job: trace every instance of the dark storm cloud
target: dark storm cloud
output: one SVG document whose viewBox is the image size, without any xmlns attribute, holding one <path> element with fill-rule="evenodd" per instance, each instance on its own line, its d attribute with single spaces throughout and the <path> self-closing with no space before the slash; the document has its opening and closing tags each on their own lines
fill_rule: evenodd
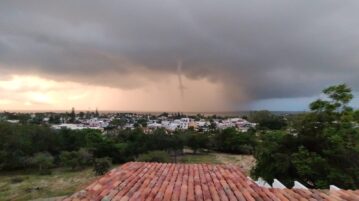
<svg viewBox="0 0 359 201">
<path fill-rule="evenodd" d="M 151 80 L 157 80 L 156 76 L 168 73 L 177 74 L 176 62 L 180 58 L 183 62 L 182 72 L 191 79 L 206 78 L 224 84 L 234 98 L 240 88 L 252 100 L 271 98 L 311 96 L 326 85 L 345 82 L 359 90 L 359 0 L 340 1 L 322 0 L 312 1 L 308 0 L 294 1 L 282 0 L 252 1 L 236 0 L 216 1 L 212 0 L 200 1 L 187 0 L 115 1 L 76 0 L 72 1 L 27 1 L 5 0 L 0 2 L 0 67 L 12 72 L 34 73 L 70 80 L 128 88 L 142 86 L 134 79 L 126 79 L 129 75 L 146 76 Z"/>
</svg>

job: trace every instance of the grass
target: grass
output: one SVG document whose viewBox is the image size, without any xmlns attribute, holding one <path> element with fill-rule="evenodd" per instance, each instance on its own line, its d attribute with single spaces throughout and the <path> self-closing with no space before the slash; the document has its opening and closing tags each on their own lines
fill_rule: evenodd
<svg viewBox="0 0 359 201">
<path fill-rule="evenodd" d="M 67 196 L 88 186 L 91 182 L 97 178 L 94 174 L 91 167 L 80 171 L 70 171 L 63 169 L 53 169 L 51 175 L 39 175 L 34 171 L 0 172 L 0 201 L 21 201 L 62 196 Z M 188 152 L 181 156 L 178 156 L 177 161 L 181 163 L 186 163 L 193 164 L 197 163 L 216 164 L 235 164 L 240 166 L 248 176 L 250 169 L 254 166 L 255 162 L 253 156 L 218 153 L 206 153 L 192 154 L 192 152 Z"/>
<path fill-rule="evenodd" d="M 245 155 L 233 154 L 219 153 L 215 153 L 216 159 L 222 164 L 233 164 L 238 166 L 242 169 L 245 174 L 249 176 L 250 174 L 251 169 L 255 166 L 256 162 L 255 158 L 251 155 Z"/>
<path fill-rule="evenodd" d="M 207 154 L 186 154 L 182 156 L 180 156 L 178 161 L 182 163 L 196 164 L 200 163 L 213 164 L 218 164 L 220 163 L 217 159 L 215 155 L 211 153 Z"/>
<path fill-rule="evenodd" d="M 184 155 L 179 157 L 178 162 L 183 163 L 187 163 L 192 164 L 196 163 L 217 164 L 234 164 L 240 166 L 243 171 L 246 175 L 250 175 L 250 170 L 254 167 L 255 163 L 255 160 L 253 156 L 249 155 L 228 154 L 224 153 L 207 153 L 195 154 L 185 153 Z"/>
<path fill-rule="evenodd" d="M 69 195 L 81 189 L 87 185 L 96 178 L 91 168 L 73 172 L 67 170 L 61 169 L 57 169 L 53 170 L 51 175 L 39 175 L 33 172 L 26 172 L 22 171 L 18 172 L 0 173 L 0 200 L 18 201 L 29 200 L 40 198 L 56 197 L 59 196 Z"/>
</svg>

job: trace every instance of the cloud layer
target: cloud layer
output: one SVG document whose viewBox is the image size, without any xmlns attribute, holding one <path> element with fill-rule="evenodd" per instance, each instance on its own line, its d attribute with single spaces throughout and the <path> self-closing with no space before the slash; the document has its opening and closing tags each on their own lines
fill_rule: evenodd
<svg viewBox="0 0 359 201">
<path fill-rule="evenodd" d="M 61 1 L 29 1 L 5 0 L 0 2 L 0 70 L 3 76 L 14 74 L 33 74 L 57 80 L 65 80 L 89 84 L 108 86 L 128 90 L 135 90 L 177 74 L 177 62 L 179 58 L 182 62 L 182 72 L 188 80 L 208 80 L 224 87 L 227 103 L 234 107 L 240 101 L 312 96 L 327 85 L 345 82 L 352 86 L 355 90 L 359 90 L 359 2 L 355 0 L 342 1 L 326 0 L 311 1 L 307 0 L 298 1 L 276 0 L 228 1 L 154 0 L 148 2 L 128 0 L 121 1 L 109 0 L 104 1 L 88 0 Z"/>
<path fill-rule="evenodd" d="M 231 109 L 225 103 L 227 102 L 223 93 L 222 87 L 202 79 L 196 80 L 182 79 L 191 87 L 185 89 L 186 97 L 181 97 L 180 93 L 176 90 L 178 85 L 177 77 L 173 75 L 165 81 L 159 83 L 150 83 L 138 89 L 127 90 L 101 86 L 89 85 L 73 82 L 55 81 L 33 76 L 11 76 L 11 78 L 5 81 L 0 81 L 0 110 L 64 110 L 68 110 L 74 107 L 78 110 L 94 110 L 97 108 L 102 111 L 155 111 L 192 112 L 215 111 L 227 111 Z"/>
</svg>

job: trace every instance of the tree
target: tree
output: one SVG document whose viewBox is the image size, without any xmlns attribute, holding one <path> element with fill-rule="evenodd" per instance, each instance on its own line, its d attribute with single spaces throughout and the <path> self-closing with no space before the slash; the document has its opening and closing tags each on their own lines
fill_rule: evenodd
<svg viewBox="0 0 359 201">
<path fill-rule="evenodd" d="M 356 121 L 354 122 L 359 123 L 359 110 L 356 110 L 353 114 L 353 121 Z"/>
<path fill-rule="evenodd" d="M 252 172 L 253 176 L 262 177 L 268 181 L 270 181 L 276 178 L 289 185 L 296 179 L 310 187 L 319 188 L 326 188 L 331 184 L 336 185 L 342 188 L 359 188 L 359 130 L 356 126 L 355 121 L 356 112 L 348 105 L 353 96 L 350 88 L 343 84 L 329 87 L 323 90 L 323 94 L 327 96 L 325 99 L 318 99 L 310 104 L 311 112 L 300 116 L 295 122 L 291 131 L 272 138 L 270 133 L 264 133 L 255 154 L 258 163 Z"/>
<path fill-rule="evenodd" d="M 162 113 L 158 116 L 161 117 L 168 117 L 169 114 L 165 112 L 163 113 Z"/>
<path fill-rule="evenodd" d="M 44 117 L 45 117 L 43 113 L 35 113 L 35 116 L 31 119 L 31 123 L 34 124 L 42 124 L 43 122 Z"/>
<path fill-rule="evenodd" d="M 261 177 L 270 183 L 276 178 L 287 185 L 290 185 L 293 181 L 293 176 L 291 175 L 293 168 L 290 161 L 291 148 L 295 148 L 295 146 L 287 146 L 292 140 L 292 136 L 287 134 L 282 131 L 275 131 L 271 132 L 267 132 L 260 135 L 259 141 L 260 143 L 256 146 L 256 150 L 254 155 L 257 160 L 255 168 L 251 171 L 253 177 Z"/>
<path fill-rule="evenodd" d="M 81 148 L 77 153 L 79 160 L 79 167 L 82 168 L 87 166 L 93 163 L 93 157 L 92 153 L 91 153 L 85 148 Z"/>
<path fill-rule="evenodd" d="M 207 135 L 205 134 L 200 133 L 196 133 L 190 132 L 187 137 L 187 146 L 191 148 L 192 149 L 194 154 L 196 154 L 198 150 L 208 148 L 209 139 Z"/>
<path fill-rule="evenodd" d="M 61 164 L 66 167 L 68 167 L 72 169 L 72 170 L 84 168 L 92 163 L 93 158 L 92 154 L 86 149 L 82 148 L 78 151 L 74 151 L 68 152 L 70 151 L 65 151 L 61 152 L 60 156 L 59 156 Z"/>
<path fill-rule="evenodd" d="M 110 124 L 113 126 L 118 127 L 122 128 L 121 129 L 125 126 L 127 122 L 126 119 L 122 118 L 117 118 L 113 120 L 112 120 Z"/>
<path fill-rule="evenodd" d="M 74 151 L 68 152 L 70 151 L 63 151 L 62 153 L 61 151 L 60 157 L 59 155 L 61 165 L 71 168 L 73 170 L 75 170 L 78 166 L 78 156 L 76 152 Z"/>
<path fill-rule="evenodd" d="M 141 125 L 141 127 L 145 128 L 146 126 L 147 128 L 147 120 L 142 118 L 137 121 L 137 123 Z"/>
<path fill-rule="evenodd" d="M 79 116 L 82 120 L 85 116 L 85 113 L 81 111 L 79 114 Z"/>
<path fill-rule="evenodd" d="M 171 136 L 170 144 L 169 142 L 171 150 L 174 154 L 174 162 L 177 163 L 177 155 L 179 154 L 183 154 L 183 150 L 185 143 L 185 136 L 180 133 L 178 133 L 182 131 L 180 131 L 175 133 Z"/>
<path fill-rule="evenodd" d="M 109 158 L 97 158 L 96 160 L 95 158 L 94 167 L 94 171 L 96 175 L 103 175 L 109 170 L 111 166 L 111 162 Z"/>
<path fill-rule="evenodd" d="M 140 128 L 140 124 L 136 122 L 136 123 L 133 124 L 133 127 L 136 128 Z"/>
<path fill-rule="evenodd" d="M 240 133 L 233 128 L 228 128 L 221 131 L 215 133 L 213 137 L 214 145 L 215 150 L 223 152 L 231 153 L 246 154 L 250 154 L 253 152 L 256 141 L 255 140 L 255 135 L 252 133 Z"/>
<path fill-rule="evenodd" d="M 351 92 L 352 90 L 345 84 L 339 84 L 341 85 L 332 86 L 327 88 L 323 90 L 323 93 L 327 95 L 331 100 L 331 104 L 334 105 L 337 110 L 337 112 L 344 111 L 349 106 L 347 106 L 349 102 L 353 99 L 353 95 Z"/>
<path fill-rule="evenodd" d="M 217 125 L 213 120 L 210 122 L 209 129 L 214 130 L 215 130 L 217 129 Z"/>
<path fill-rule="evenodd" d="M 317 153 L 308 151 L 305 147 L 301 146 L 297 152 L 293 153 L 292 157 L 292 162 L 294 167 L 297 171 L 298 177 L 302 179 L 305 183 L 309 184 L 312 186 L 329 186 L 330 184 L 327 180 L 328 175 L 323 174 L 323 173 L 329 172 L 328 168 L 330 168 L 330 166 L 325 158 L 318 154 Z"/>
<path fill-rule="evenodd" d="M 40 173 L 45 173 L 46 171 L 47 170 L 53 166 L 54 159 L 52 155 L 46 152 L 42 152 L 44 153 L 38 153 L 33 156 L 30 160 L 32 165 L 36 166 L 38 169 Z"/>
<path fill-rule="evenodd" d="M 74 123 L 76 121 L 76 117 L 75 108 L 73 107 L 69 116 L 70 116 L 70 120 L 68 120 L 72 123 Z"/>
<path fill-rule="evenodd" d="M 52 124 L 60 124 L 61 123 L 60 118 L 60 116 L 55 114 L 52 114 L 49 119 L 49 123 Z"/>
<path fill-rule="evenodd" d="M 95 116 L 95 117 L 99 117 L 100 116 L 97 108 L 96 107 Z"/>
<path fill-rule="evenodd" d="M 287 124 L 286 121 L 283 116 L 274 115 L 274 114 L 268 111 L 264 110 L 260 111 L 254 112 L 251 112 L 248 118 L 252 122 L 258 123 L 257 129 L 258 128 L 263 130 L 267 129 L 274 130 L 279 130 L 285 128 Z"/>
</svg>

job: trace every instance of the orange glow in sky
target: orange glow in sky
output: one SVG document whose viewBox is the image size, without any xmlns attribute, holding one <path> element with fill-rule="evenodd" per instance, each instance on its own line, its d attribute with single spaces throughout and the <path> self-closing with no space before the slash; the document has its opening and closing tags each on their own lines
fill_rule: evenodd
<svg viewBox="0 0 359 201">
<path fill-rule="evenodd" d="M 0 80 L 0 94 L 1 92 L 0 107 L 1 110 L 68 110 L 74 106 L 77 110 L 93 110 L 98 107 L 101 110 L 140 111 L 222 111 L 228 109 L 224 103 L 222 86 L 220 84 L 211 82 L 205 79 L 192 80 L 184 77 L 183 81 L 184 85 L 184 97 L 181 97 L 178 84 L 178 79 L 176 75 L 168 75 L 166 79 L 156 82 L 152 82 L 140 87 L 133 89 L 123 89 L 65 81 L 64 82 L 52 80 L 33 75 L 12 75 L 9 79 Z"/>
</svg>

